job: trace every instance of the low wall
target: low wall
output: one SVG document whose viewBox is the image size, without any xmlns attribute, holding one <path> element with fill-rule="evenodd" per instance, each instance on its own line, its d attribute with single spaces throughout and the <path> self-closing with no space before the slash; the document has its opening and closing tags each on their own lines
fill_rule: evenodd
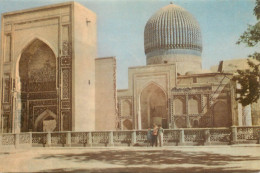
<svg viewBox="0 0 260 173">
<path fill-rule="evenodd" d="M 0 148 L 9 147 L 17 147 L 15 148 L 24 147 L 76 147 L 115 146 L 148 146 L 147 137 L 147 130 L 133 130 L 131 131 L 100 131 L 78 132 L 53 132 L 49 133 L 43 132 L 31 132 L 15 134 L 6 133 L 0 134 Z M 260 126 L 238 127 L 234 126 L 230 128 L 198 128 L 176 129 L 170 129 L 164 130 L 164 137 L 163 135 L 164 146 L 192 145 L 226 145 L 233 144 L 252 143 L 259 144 Z"/>
</svg>

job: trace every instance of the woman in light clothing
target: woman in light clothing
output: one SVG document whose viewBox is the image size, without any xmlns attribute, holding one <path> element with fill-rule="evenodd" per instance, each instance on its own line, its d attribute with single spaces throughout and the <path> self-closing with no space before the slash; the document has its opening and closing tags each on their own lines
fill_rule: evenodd
<svg viewBox="0 0 260 173">
<path fill-rule="evenodd" d="M 163 145 L 163 134 L 164 130 L 161 126 L 160 124 L 158 127 L 158 136 L 159 146 L 162 147 Z"/>
</svg>

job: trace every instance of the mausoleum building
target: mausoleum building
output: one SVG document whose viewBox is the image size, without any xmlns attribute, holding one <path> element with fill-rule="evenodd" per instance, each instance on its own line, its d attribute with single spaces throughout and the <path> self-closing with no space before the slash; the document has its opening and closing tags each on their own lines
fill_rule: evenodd
<svg viewBox="0 0 260 173">
<path fill-rule="evenodd" d="M 128 88 L 117 90 L 116 85 L 116 57 L 97 58 L 97 18 L 95 13 L 75 2 L 68 2 L 59 4 L 12 12 L 2 14 L 0 67 L 1 111 L 0 126 L 3 133 L 12 132 L 73 131 L 118 130 L 147 129 L 154 124 L 161 125 L 166 128 L 219 127 L 227 127 L 235 125 L 260 125 L 259 103 L 243 108 L 235 99 L 236 95 L 235 90 L 237 85 L 230 80 L 239 67 L 228 70 L 227 61 L 222 62 L 217 66 L 209 70 L 202 69 L 201 56 L 203 48 L 202 41 L 202 35 L 199 24 L 195 18 L 186 10 L 174 4 L 168 5 L 160 9 L 148 20 L 144 29 L 144 47 L 146 58 L 146 66 L 130 67 L 128 73 Z"/>
</svg>

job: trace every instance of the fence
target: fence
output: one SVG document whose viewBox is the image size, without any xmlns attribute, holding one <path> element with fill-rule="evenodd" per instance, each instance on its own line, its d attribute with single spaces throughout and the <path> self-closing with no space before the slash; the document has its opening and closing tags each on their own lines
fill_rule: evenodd
<svg viewBox="0 0 260 173">
<path fill-rule="evenodd" d="M 25 133 L 13 134 L 8 133 L 0 134 L 0 147 L 69 147 L 78 147 L 107 146 L 147 146 L 147 130 L 134 130 L 132 131 L 103 131 L 81 132 L 53 132 L 49 133 L 43 132 L 29 132 Z M 226 145 L 230 144 L 251 143 L 259 144 L 260 136 L 260 126 L 237 127 L 233 127 L 229 128 L 200 128 L 178 129 L 168 129 L 164 130 L 164 134 L 163 139 L 165 146 L 190 145 Z"/>
</svg>

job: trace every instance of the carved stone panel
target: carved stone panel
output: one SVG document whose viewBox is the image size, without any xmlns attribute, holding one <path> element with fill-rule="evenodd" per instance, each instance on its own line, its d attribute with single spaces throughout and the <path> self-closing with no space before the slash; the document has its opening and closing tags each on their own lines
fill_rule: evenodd
<svg viewBox="0 0 260 173">
<path fill-rule="evenodd" d="M 60 98 L 65 99 L 69 99 L 70 97 L 70 84 L 69 86 L 70 78 L 70 69 L 66 68 L 65 68 L 63 69 L 62 70 L 62 75 L 61 73 L 62 78 L 61 83 L 62 81 L 61 87 L 62 85 L 62 97 Z"/>
<path fill-rule="evenodd" d="M 11 60 L 11 46 L 12 42 L 11 38 L 12 40 L 11 34 L 7 34 L 6 36 L 5 34 L 5 41 L 4 56 L 4 60 L 5 64 L 6 62 L 10 62 Z"/>
<path fill-rule="evenodd" d="M 11 83 L 10 74 L 4 74 L 3 83 L 3 102 L 5 103 L 9 103 L 10 101 L 10 95 Z"/>
<path fill-rule="evenodd" d="M 7 133 L 10 132 L 11 127 L 11 123 L 10 120 L 11 122 L 10 115 L 11 114 L 4 114 L 3 117 L 3 121 L 2 119 L 3 123 L 3 133 Z"/>
<path fill-rule="evenodd" d="M 63 124 L 62 127 L 62 131 L 70 131 L 71 129 L 71 113 L 69 112 L 62 112 L 62 120 Z"/>
</svg>

